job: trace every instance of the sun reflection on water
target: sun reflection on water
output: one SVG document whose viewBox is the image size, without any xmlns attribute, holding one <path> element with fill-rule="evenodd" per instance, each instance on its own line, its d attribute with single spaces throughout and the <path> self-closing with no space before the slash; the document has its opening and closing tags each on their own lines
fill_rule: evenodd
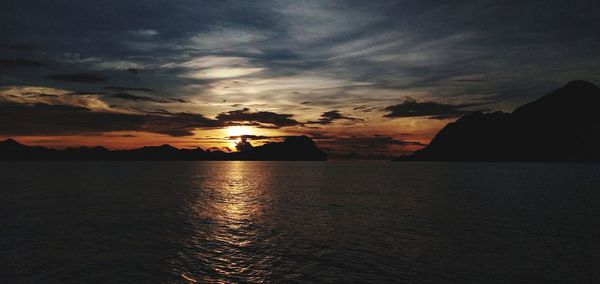
<svg viewBox="0 0 600 284">
<path fill-rule="evenodd" d="M 203 265 L 207 271 L 201 271 L 197 274 L 194 270 L 184 274 L 191 279 L 196 279 L 200 282 L 234 283 L 238 279 L 255 279 L 257 283 L 267 281 L 263 278 L 269 274 L 268 268 L 271 257 L 264 255 L 260 248 L 261 216 L 265 206 L 265 193 L 261 185 L 268 176 L 268 171 L 257 171 L 256 167 L 260 167 L 260 163 L 244 162 L 223 162 L 216 166 L 209 181 L 203 180 L 202 194 L 195 200 L 194 210 L 198 219 L 194 222 L 199 224 L 194 230 L 193 242 L 187 247 L 194 252 L 196 258 L 204 261 Z"/>
</svg>

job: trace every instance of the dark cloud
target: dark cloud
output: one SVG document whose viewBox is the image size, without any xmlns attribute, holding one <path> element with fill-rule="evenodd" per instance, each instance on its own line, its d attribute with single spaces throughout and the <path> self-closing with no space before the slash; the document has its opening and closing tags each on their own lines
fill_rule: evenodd
<svg viewBox="0 0 600 284">
<path fill-rule="evenodd" d="M 52 94 L 45 94 L 41 93 L 43 94 L 35 94 L 35 96 L 40 97 L 59 97 L 58 95 Z"/>
<path fill-rule="evenodd" d="M 245 109 L 231 111 L 219 114 L 216 119 L 228 125 L 249 125 L 261 128 L 277 128 L 301 125 L 301 123 L 292 118 L 294 116 L 290 114 L 280 114 L 266 111 L 252 112 L 247 108 L 243 108 Z"/>
<path fill-rule="evenodd" d="M 336 137 L 326 137 L 318 140 L 320 145 L 330 154 L 332 158 L 341 158 L 345 159 L 349 158 L 358 159 L 385 159 L 389 153 L 408 152 L 412 152 L 416 148 L 426 146 L 425 144 L 415 141 L 410 141 L 398 139 L 389 136 L 381 135 L 373 135 L 369 136 L 358 136 Z"/>
<path fill-rule="evenodd" d="M 136 95 L 131 94 L 127 93 L 118 93 L 110 95 L 111 98 L 123 100 L 127 100 L 137 102 L 147 102 L 162 103 L 187 102 L 186 100 L 174 99 L 161 99 L 152 97 Z"/>
<path fill-rule="evenodd" d="M 305 134 L 315 140 L 316 140 L 328 145 L 333 145 L 345 147 L 345 146 L 357 148 L 373 148 L 386 147 L 391 145 L 402 146 L 425 146 L 427 145 L 420 142 L 397 139 L 390 136 L 376 134 L 367 136 L 363 135 L 340 136 L 325 134 L 321 132 L 310 132 Z M 408 136 L 405 134 L 400 134 L 400 136 Z"/>
<path fill-rule="evenodd" d="M 488 80 L 484 78 L 459 78 L 461 79 L 456 79 L 457 82 L 484 82 Z"/>
<path fill-rule="evenodd" d="M 174 136 L 190 136 L 194 129 L 221 127 L 221 122 L 197 114 L 187 113 L 173 113 L 168 115 L 138 114 L 98 111 L 93 111 L 88 108 L 64 105 L 34 104 L 0 103 L 0 134 L 8 136 L 17 135 L 66 135 L 98 133 L 116 131 L 140 131 L 163 134 Z"/>
<path fill-rule="evenodd" d="M 444 119 L 463 116 L 474 111 L 463 110 L 466 108 L 488 104 L 492 102 L 478 103 L 454 104 L 449 104 L 430 101 L 417 101 L 412 98 L 406 98 L 405 101 L 400 104 L 385 107 L 384 110 L 390 112 L 383 117 L 394 118 L 419 117 L 428 117 L 432 119 Z"/>
<path fill-rule="evenodd" d="M 362 112 L 366 113 L 371 112 L 376 110 L 380 110 L 382 108 L 376 107 L 370 107 L 366 105 L 361 105 L 363 106 L 354 107 L 353 110 L 361 111 Z"/>
<path fill-rule="evenodd" d="M 283 139 L 290 136 L 284 136 L 286 135 L 280 136 L 274 136 L 256 135 L 241 135 L 237 136 L 230 136 L 226 138 L 232 140 L 238 139 L 257 140 L 266 140 Z"/>
<path fill-rule="evenodd" d="M 61 81 L 73 82 L 84 83 L 103 83 L 109 80 L 107 77 L 98 74 L 90 73 L 73 73 L 69 74 L 56 74 L 45 77 L 52 80 Z"/>
<path fill-rule="evenodd" d="M 41 62 L 33 60 L 23 59 L 0 59 L 0 68 L 4 68 L 9 69 L 24 67 L 46 67 L 46 65 Z"/>
<path fill-rule="evenodd" d="M 168 116 L 146 115 L 146 124 L 142 126 L 149 128 L 148 132 L 151 132 L 167 134 L 173 136 L 186 136 L 193 135 L 192 130 L 202 128 L 208 128 L 223 127 L 224 125 L 219 121 L 211 119 L 199 114 L 189 113 L 175 113 Z"/>
<path fill-rule="evenodd" d="M 333 110 L 331 111 L 325 112 L 322 114 L 320 119 L 316 121 L 310 121 L 305 124 L 318 124 L 325 125 L 330 124 L 337 120 L 361 121 L 362 121 L 362 119 L 346 116 L 342 114 L 337 110 Z"/>
<path fill-rule="evenodd" d="M 0 1 L 0 27 L 2 58 L 34 58 L 51 66 L 57 75 L 49 76 L 48 87 L 73 90 L 71 83 L 102 83 L 110 78 L 112 86 L 152 86 L 173 92 L 178 99 L 167 99 L 158 94 L 152 98 L 182 102 L 189 98 L 199 102 L 230 102 L 237 111 L 222 113 L 217 122 L 224 125 L 251 125 L 270 128 L 303 125 L 292 114 L 312 115 L 315 124 L 307 126 L 320 127 L 357 115 L 374 118 L 372 124 L 381 122 L 376 117 L 458 117 L 478 107 L 467 102 L 491 93 L 504 101 L 493 108 L 506 110 L 574 78 L 597 81 L 600 68 L 599 2 L 592 0 L 570 1 L 541 0 L 471 1 L 350 1 L 211 1 L 209 7 L 202 1 L 146 1 L 132 0 L 106 1 L 96 6 L 87 1 Z M 18 64 L 28 72 L 1 71 L 0 85 L 40 86 L 40 76 L 26 61 Z M 238 110 L 257 102 L 269 102 L 268 109 L 285 109 L 284 114 Z M 330 110 L 350 106 L 361 106 L 347 113 L 322 114 L 306 108 Z M 115 93 L 151 92 L 151 88 L 123 88 L 105 89 Z M 419 98 L 435 96 L 437 100 L 400 102 L 405 94 L 418 94 Z M 238 77 L 228 69 L 261 68 L 260 72 Z M 196 72 L 234 77 L 208 79 L 188 77 Z M 148 114 L 156 116 L 175 116 L 169 109 Z M 97 72 L 99 75 L 83 76 L 71 72 Z M 348 127 L 347 132 L 363 133 L 363 129 Z M 14 44 L 25 43 L 37 47 L 32 50 Z M 139 103 L 139 112 L 144 112 L 146 100 Z M 196 66 L 182 66 L 181 62 L 193 62 Z M 162 68 L 175 63 L 179 68 Z M 64 61 L 66 53 L 77 54 L 68 58 Z"/>
<path fill-rule="evenodd" d="M 0 1 L 1 19 L 0 33 L 12 53 L 22 48 L 10 43 L 25 43 L 38 47 L 45 63 L 69 52 L 79 52 L 82 60 L 96 58 L 95 63 L 87 62 L 90 71 L 94 64 L 136 60 L 135 64 L 121 64 L 119 68 L 133 73 L 144 72 L 144 79 L 154 80 L 166 89 L 176 89 L 187 82 L 180 77 L 186 68 L 142 70 L 144 66 L 157 66 L 167 59 L 195 58 L 198 54 L 216 56 L 233 56 L 247 59 L 249 65 L 266 68 L 260 74 L 267 78 L 311 73 L 318 77 L 342 79 L 346 82 L 367 82 L 375 89 L 404 89 L 428 87 L 448 95 L 481 94 L 480 90 L 465 89 L 462 83 L 456 91 L 447 86 L 448 82 L 474 82 L 481 79 L 454 79 L 470 74 L 485 74 L 489 83 L 479 87 L 502 94 L 515 90 L 514 85 L 506 87 L 506 81 L 517 80 L 520 90 L 536 84 L 547 89 L 570 78 L 597 79 L 600 41 L 597 31 L 598 2 L 590 0 L 572 2 L 547 0 L 515 1 L 416 1 L 410 2 L 386 0 L 376 2 L 348 0 L 336 1 L 284 1 L 276 4 L 269 1 L 214 2 L 208 10 L 203 2 L 183 1 L 163 5 L 156 1 L 108 1 L 94 10 L 93 16 L 79 12 L 89 10 L 90 4 L 83 1 L 17 1 Z M 294 87 L 284 92 L 312 94 L 309 90 Z M 110 75 L 113 81 L 118 76 L 128 77 L 123 82 L 140 80 L 139 76 Z M 11 78 L 9 83 L 19 84 L 19 78 Z M 586 63 L 591 68 L 579 68 Z"/>
<path fill-rule="evenodd" d="M 106 86 L 102 88 L 107 90 L 122 91 L 136 91 L 151 92 L 155 90 L 148 88 L 133 87 L 115 86 Z"/>
<path fill-rule="evenodd" d="M 367 147 L 368 148 L 381 147 L 384 145 L 395 145 L 406 146 L 410 145 L 417 146 L 425 146 L 427 145 L 422 143 L 413 141 L 399 140 L 392 137 L 380 135 L 374 135 L 372 136 L 355 136 L 340 138 L 334 138 L 335 143 L 342 145 L 353 146 Z"/>
<path fill-rule="evenodd" d="M 165 104 L 170 103 L 190 103 L 190 101 L 189 100 L 173 98 L 159 98 L 147 96 L 137 95 L 132 94 L 128 93 L 114 93 L 116 94 L 111 94 L 109 97 L 116 99 L 133 101 L 136 102 L 146 102 L 161 103 Z"/>
<path fill-rule="evenodd" d="M 303 135 L 306 135 L 310 137 L 311 139 L 316 140 L 330 140 L 335 138 L 334 136 L 328 135 L 321 132 L 306 132 L 308 133 L 303 133 Z"/>
<path fill-rule="evenodd" d="M 107 94 L 104 92 L 96 92 L 80 91 L 76 91 L 78 92 L 74 92 L 68 93 L 68 95 L 73 96 L 81 96 L 96 95 L 100 95 Z"/>
<path fill-rule="evenodd" d="M 4 49 L 16 51 L 21 51 L 21 52 L 25 51 L 27 52 L 32 51 L 36 48 L 33 46 L 34 45 L 13 43 L 14 44 L 0 44 L 0 49 Z"/>
<path fill-rule="evenodd" d="M 172 102 L 185 103 L 191 103 L 191 101 L 189 100 L 183 99 L 169 98 L 171 99 L 167 99 Z"/>
</svg>

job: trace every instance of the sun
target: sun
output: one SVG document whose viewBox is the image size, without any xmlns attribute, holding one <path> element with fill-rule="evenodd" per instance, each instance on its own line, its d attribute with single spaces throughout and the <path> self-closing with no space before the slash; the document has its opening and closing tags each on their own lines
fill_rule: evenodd
<svg viewBox="0 0 600 284">
<path fill-rule="evenodd" d="M 252 131 L 249 127 L 239 126 L 232 126 L 234 127 L 229 127 L 226 129 L 228 137 L 237 136 L 252 135 Z"/>
<path fill-rule="evenodd" d="M 241 142 L 240 136 L 251 135 L 253 134 L 251 128 L 242 126 L 232 126 L 234 127 L 230 127 L 226 128 L 227 135 L 231 141 L 231 146 L 235 148 L 238 143 Z"/>
</svg>

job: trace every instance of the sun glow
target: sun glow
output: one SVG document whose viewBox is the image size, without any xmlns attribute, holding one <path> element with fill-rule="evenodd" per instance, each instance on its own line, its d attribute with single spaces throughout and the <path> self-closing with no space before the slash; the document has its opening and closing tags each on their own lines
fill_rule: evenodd
<svg viewBox="0 0 600 284">
<path fill-rule="evenodd" d="M 248 135 L 252 135 L 253 133 L 251 129 L 252 128 L 241 126 L 232 126 L 234 127 L 229 127 L 226 129 L 227 135 L 232 141 L 232 146 L 235 147 L 237 143 L 241 142 L 241 140 L 240 136 Z"/>
<path fill-rule="evenodd" d="M 252 133 L 251 129 L 249 127 L 239 126 L 232 126 L 234 127 L 229 127 L 226 129 L 228 137 L 237 136 L 251 135 Z"/>
</svg>

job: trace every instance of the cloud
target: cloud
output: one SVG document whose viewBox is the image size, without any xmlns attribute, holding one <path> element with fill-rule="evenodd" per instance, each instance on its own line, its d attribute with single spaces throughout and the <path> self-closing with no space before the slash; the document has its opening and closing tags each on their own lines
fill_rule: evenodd
<svg viewBox="0 0 600 284">
<path fill-rule="evenodd" d="M 314 135 L 313 138 L 333 157 L 348 158 L 352 156 L 356 158 L 366 158 L 371 156 L 386 155 L 392 153 L 398 153 L 411 152 L 427 145 L 417 141 L 411 141 L 400 139 L 385 135 L 361 135 L 339 136 L 328 136 Z"/>
<path fill-rule="evenodd" d="M 146 102 L 166 104 L 171 103 L 189 103 L 190 101 L 184 99 L 162 98 L 158 98 L 146 96 L 136 95 L 128 93 L 114 93 L 116 94 L 112 94 L 108 97 L 115 99 L 132 101 L 137 102 Z"/>
<path fill-rule="evenodd" d="M 316 121 L 310 121 L 305 123 L 308 124 L 318 124 L 325 125 L 330 124 L 337 120 L 361 121 L 362 121 L 362 119 L 346 116 L 342 114 L 337 110 L 333 110 L 331 111 L 327 111 L 322 114 L 320 119 Z"/>
<path fill-rule="evenodd" d="M 138 74 L 142 71 L 141 69 L 133 68 L 128 68 L 127 71 L 132 74 Z"/>
<path fill-rule="evenodd" d="M 74 64 L 77 63 L 81 64 L 82 63 L 97 63 L 103 61 L 98 57 L 82 57 L 80 53 L 74 52 L 66 52 L 58 56 L 57 60 L 61 62 Z"/>
<path fill-rule="evenodd" d="M 401 140 L 393 138 L 388 136 L 378 135 L 368 136 L 364 137 L 356 136 L 344 138 L 337 138 L 335 142 L 339 143 L 351 145 L 363 145 L 367 147 L 377 147 L 383 145 L 395 145 L 406 146 L 410 145 L 415 146 L 425 146 L 427 145 L 420 142 L 412 141 Z"/>
<path fill-rule="evenodd" d="M 242 46 L 246 47 L 251 44 L 265 39 L 266 35 L 259 31 L 246 28 L 230 27 L 216 26 L 206 32 L 198 33 L 190 38 L 191 48 L 198 50 L 204 50 L 213 52 L 220 50 L 229 50 L 241 47 Z"/>
<path fill-rule="evenodd" d="M 36 49 L 36 47 L 32 45 L 28 44 L 16 43 L 1 43 L 0 45 L 0 49 L 5 49 L 15 51 L 32 51 Z"/>
<path fill-rule="evenodd" d="M 138 102 L 145 102 L 164 103 L 170 103 L 174 102 L 173 100 L 169 100 L 161 99 L 145 96 L 135 95 L 127 93 L 116 93 L 109 96 L 112 98 L 124 100 L 128 100 Z"/>
<path fill-rule="evenodd" d="M 239 139 L 256 140 L 267 140 L 282 139 L 287 137 L 289 136 L 275 136 L 255 135 L 240 135 L 238 136 L 232 136 L 226 137 L 227 139 L 232 140 Z"/>
<path fill-rule="evenodd" d="M 75 52 L 66 52 L 59 56 L 58 56 L 57 60 L 64 63 L 76 64 L 80 64 L 87 65 L 90 69 L 99 70 L 114 70 L 129 71 L 133 73 L 145 68 L 145 65 L 140 63 L 124 60 L 111 60 L 104 58 L 92 56 L 90 57 L 84 57 L 80 54 Z"/>
<path fill-rule="evenodd" d="M 116 131 L 142 131 L 177 136 L 186 136 L 193 135 L 192 131 L 199 128 L 216 128 L 224 126 L 222 122 L 195 113 L 162 111 L 148 111 L 137 109 L 125 110 L 121 108 L 108 105 L 100 99 L 105 95 L 96 93 L 80 93 L 51 88 L 27 87 L 5 87 L 0 89 L 0 135 L 55 135 L 88 134 Z M 126 99 L 146 101 L 148 97 L 136 96 L 122 96 Z M 172 101 L 171 99 L 164 99 L 164 103 Z"/>
<path fill-rule="evenodd" d="M 114 86 L 106 86 L 102 88 L 107 90 L 124 91 L 136 91 L 151 92 L 155 90 L 148 88 L 131 87 L 115 86 Z"/>
<path fill-rule="evenodd" d="M 215 119 L 209 118 L 197 113 L 183 112 L 174 112 L 166 110 L 149 111 L 144 109 L 134 108 L 126 108 L 108 105 L 100 99 L 106 96 L 105 94 L 89 93 L 76 93 L 58 89 L 29 87 L 6 87 L 0 89 L 0 111 L 4 124 L 3 133 L 9 135 L 24 134 L 31 135 L 56 135 L 82 133 L 98 133 L 114 131 L 143 131 L 178 136 L 185 136 L 192 135 L 192 131 L 199 128 L 218 128 L 235 125 L 250 125 L 262 128 L 277 128 L 300 125 L 301 123 L 293 119 L 291 114 L 280 114 L 266 111 L 252 112 L 247 108 L 219 114 Z M 163 99 L 122 93 L 109 95 L 117 99 L 145 102 L 167 103 L 172 102 L 188 102 L 180 99 Z"/>
<path fill-rule="evenodd" d="M 45 77 L 52 80 L 61 81 L 87 83 L 93 84 L 94 83 L 104 83 L 108 81 L 107 77 L 98 74 L 92 73 L 73 73 L 69 74 L 56 74 Z"/>
<path fill-rule="evenodd" d="M 360 106 L 354 107 L 353 110 L 355 110 L 360 111 L 364 113 L 368 113 L 376 110 L 380 110 L 382 108 L 378 107 L 370 107 L 366 105 L 362 105 Z"/>
<path fill-rule="evenodd" d="M 167 115 L 160 115 L 125 113 L 105 111 L 94 111 L 88 108 L 66 105 L 53 105 L 42 103 L 29 104 L 9 103 L 0 103 L 0 134 L 8 136 L 13 135 L 77 135 L 94 134 L 117 131 L 141 131 L 168 135 L 176 137 L 193 135 L 192 131 L 201 128 L 207 128 L 222 127 L 219 122 L 198 114 L 184 113 L 178 113 Z"/>
<path fill-rule="evenodd" d="M 291 39 L 296 43 L 305 44 L 309 44 L 353 33 L 377 21 L 376 16 L 365 10 L 357 9 L 353 9 L 352 4 L 335 1 L 288 1 L 272 3 L 280 22 L 286 29 Z"/>
<path fill-rule="evenodd" d="M 492 102 L 476 103 L 452 104 L 441 103 L 432 101 L 416 101 L 415 99 L 408 97 L 405 101 L 399 104 L 386 107 L 383 110 L 390 112 L 383 117 L 394 118 L 419 117 L 428 117 L 432 119 L 444 119 L 463 116 L 474 111 L 464 110 L 466 108 L 488 104 Z"/>
<path fill-rule="evenodd" d="M 170 63 L 164 64 L 160 67 L 167 68 L 182 68 L 199 69 L 208 68 L 216 66 L 241 66 L 249 64 L 249 59 L 241 57 L 223 56 L 215 56 L 211 55 L 209 56 L 204 56 L 178 63 Z"/>
<path fill-rule="evenodd" d="M 32 67 L 46 67 L 46 65 L 38 61 L 26 59 L 0 59 L 0 68 L 5 68 L 10 69 L 14 68 L 27 67 L 31 68 Z"/>
<path fill-rule="evenodd" d="M 129 33 L 134 36 L 141 37 L 152 37 L 156 36 L 160 34 L 158 31 L 151 29 L 140 29 L 142 30 L 138 30 L 130 31 Z"/>
<path fill-rule="evenodd" d="M 245 109 L 231 111 L 219 114 L 216 118 L 217 120 L 222 122 L 226 125 L 251 125 L 260 128 L 277 128 L 301 125 L 301 123 L 292 118 L 294 116 L 290 114 L 280 114 L 266 111 L 252 112 L 247 108 L 243 108 Z"/>
<path fill-rule="evenodd" d="M 282 76 L 263 78 L 245 78 L 233 80 L 223 80 L 210 84 L 210 92 L 221 95 L 228 94 L 266 94 L 271 95 L 275 92 L 279 93 L 299 91 L 307 92 L 330 89 L 357 87 L 370 85 L 366 82 L 354 81 L 343 79 L 324 76 L 316 76 L 308 74 L 300 74 L 291 76 Z"/>
<path fill-rule="evenodd" d="M 455 81 L 460 82 L 483 82 L 488 81 L 488 80 L 485 75 L 481 74 L 471 74 L 467 75 L 464 75 L 454 78 Z"/>
<path fill-rule="evenodd" d="M 359 135 L 377 128 L 391 136 L 395 130 L 409 131 L 424 139 L 435 133 L 443 121 L 427 120 L 389 120 L 380 117 L 456 117 L 478 107 L 468 105 L 496 95 L 502 102 L 488 107 L 505 111 L 573 78 L 598 81 L 600 61 L 597 26 L 598 12 L 592 0 L 577 1 L 577 5 L 563 1 L 511 1 L 511 5 L 497 1 L 365 1 L 345 0 L 323 1 L 313 0 L 291 1 L 214 1 L 209 7 L 201 1 L 175 1 L 168 5 L 157 4 L 161 1 L 126 1 L 108 1 L 91 14 L 81 14 L 91 7 L 86 1 L 20 1 L 18 5 L 0 3 L 0 15 L 7 28 L 3 29 L 2 58 L 36 59 L 53 67 L 52 73 L 91 72 L 110 78 L 110 84 L 161 88 L 153 94 L 143 88 L 106 90 L 161 99 L 162 90 L 175 94 L 180 100 L 192 99 L 200 104 L 160 106 L 169 111 L 198 111 L 213 115 L 230 110 L 259 105 L 293 116 L 288 118 L 300 123 L 312 120 L 329 123 L 328 117 L 319 118 L 323 111 L 338 109 L 345 116 L 359 116 L 368 122 L 368 127 L 357 124 L 346 131 Z M 38 70 L 28 62 L 0 62 L 7 66 L 20 65 L 18 73 L 5 68 L 0 80 L 3 85 L 31 85 L 40 81 Z M 53 104 L 76 98 L 48 92 L 27 99 Z M 80 82 L 82 78 L 59 78 L 48 85 L 60 87 L 70 82 Z M 88 96 L 86 104 L 111 99 L 109 95 Z M 416 103 L 402 103 L 405 96 L 415 97 Z M 143 76 L 132 76 L 129 72 L 144 69 Z M 84 83 L 99 83 L 97 79 L 83 78 Z M 138 101 L 141 113 L 148 102 Z M 14 43 L 36 46 L 34 51 Z M 94 84 L 83 91 L 97 91 Z"/>
<path fill-rule="evenodd" d="M 420 142 L 414 141 L 410 141 L 397 139 L 389 136 L 381 135 L 377 135 L 365 136 L 355 136 L 355 135 L 344 137 L 327 136 L 319 137 L 317 135 L 317 139 L 323 139 L 327 140 L 331 144 L 335 144 L 339 146 L 346 146 L 354 148 L 372 148 L 370 149 L 385 147 L 392 145 L 401 146 L 425 146 L 427 145 Z"/>
<path fill-rule="evenodd" d="M 178 63 L 168 63 L 161 66 L 163 68 L 182 68 L 187 70 L 184 73 L 180 75 L 181 77 L 197 79 L 216 79 L 233 78 L 245 76 L 257 73 L 265 70 L 265 68 L 253 66 L 248 58 L 223 56 L 205 56 Z"/>
<path fill-rule="evenodd" d="M 190 72 L 183 75 L 182 77 L 198 79 L 214 79 L 233 78 L 245 76 L 260 72 L 264 70 L 264 68 L 256 68 L 234 67 L 224 67 L 222 68 L 209 68 L 197 71 Z"/>
<path fill-rule="evenodd" d="M 184 99 L 171 98 L 167 100 L 170 100 L 171 102 L 186 103 L 191 103 L 192 101 L 185 99 Z"/>
<path fill-rule="evenodd" d="M 19 104 L 36 104 L 38 103 L 54 105 L 66 105 L 97 110 L 112 110 L 105 102 L 100 99 L 100 93 L 74 92 L 60 89 L 41 87 L 19 86 L 8 86 L 6 87 L 0 88 L 0 102 L 14 103 Z"/>
<path fill-rule="evenodd" d="M 138 73 L 140 69 L 141 70 L 144 69 L 144 65 L 134 62 L 120 60 L 118 61 L 104 61 L 93 64 L 92 68 L 98 70 L 124 70 L 128 71 L 132 73 Z"/>
</svg>

